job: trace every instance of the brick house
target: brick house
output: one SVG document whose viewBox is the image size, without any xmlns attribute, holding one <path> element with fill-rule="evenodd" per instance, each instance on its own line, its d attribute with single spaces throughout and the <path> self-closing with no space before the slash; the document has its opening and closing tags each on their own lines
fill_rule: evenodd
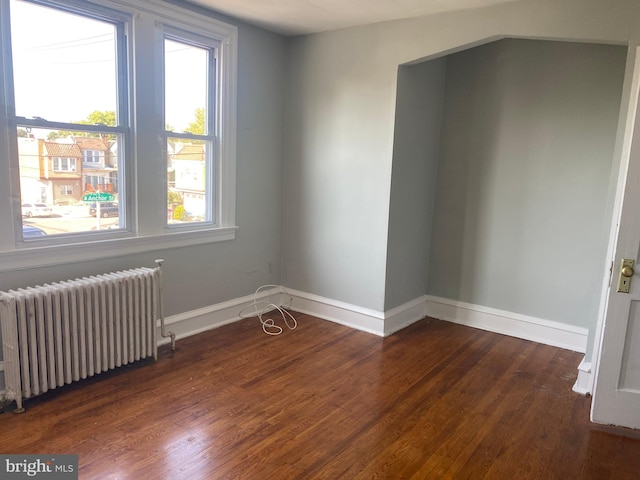
<svg viewBox="0 0 640 480">
<path fill-rule="evenodd" d="M 101 192 L 118 193 L 117 155 L 112 154 L 109 141 L 103 137 L 72 137 L 73 141 L 80 149 L 82 156 L 82 182 L 84 193 L 100 191 Z"/>
<path fill-rule="evenodd" d="M 46 203 L 58 204 L 81 200 L 82 194 L 82 153 L 78 145 L 74 144 L 51 142 L 39 139 L 38 144 L 39 172 L 40 180 L 46 187 Z"/>
</svg>

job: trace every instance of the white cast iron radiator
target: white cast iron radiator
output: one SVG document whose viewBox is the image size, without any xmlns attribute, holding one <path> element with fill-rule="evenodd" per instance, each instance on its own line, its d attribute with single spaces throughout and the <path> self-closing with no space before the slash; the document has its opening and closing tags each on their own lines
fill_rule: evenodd
<svg viewBox="0 0 640 480">
<path fill-rule="evenodd" d="M 16 400 L 17 412 L 23 411 L 22 400 L 55 388 L 149 357 L 157 358 L 156 319 L 160 316 L 163 336 L 170 336 L 175 350 L 175 335 L 170 332 L 165 333 L 162 311 L 162 273 L 159 265 L 157 268 L 139 268 L 4 292 L 0 292 L 0 321 L 2 334 L 6 400 Z"/>
</svg>

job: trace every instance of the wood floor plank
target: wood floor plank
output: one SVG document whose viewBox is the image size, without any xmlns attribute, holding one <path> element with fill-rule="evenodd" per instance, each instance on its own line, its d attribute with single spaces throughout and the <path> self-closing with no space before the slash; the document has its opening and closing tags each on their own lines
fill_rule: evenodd
<svg viewBox="0 0 640 480">
<path fill-rule="evenodd" d="M 81 479 L 278 479 L 558 479 L 613 479 L 640 478 L 640 432 L 594 425 L 588 421 L 590 399 L 571 392 L 581 354 L 432 319 L 424 319 L 385 339 L 299 313 L 297 329 L 276 337 L 264 335 L 256 319 L 248 319 L 179 341 L 175 354 L 163 347 L 157 362 L 144 361 L 26 401 L 26 414 L 0 414 L 0 453 L 78 453 Z"/>
</svg>

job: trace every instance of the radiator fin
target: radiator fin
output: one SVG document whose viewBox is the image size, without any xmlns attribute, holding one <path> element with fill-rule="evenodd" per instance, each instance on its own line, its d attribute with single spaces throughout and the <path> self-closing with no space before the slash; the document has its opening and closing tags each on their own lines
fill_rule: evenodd
<svg viewBox="0 0 640 480">
<path fill-rule="evenodd" d="M 157 358 L 156 320 L 158 315 L 160 269 L 140 268 L 4 292 L 0 292 L 0 324 L 2 331 L 6 392 L 8 399 L 16 401 L 18 408 L 22 410 L 22 400 L 79 380 L 149 357 Z"/>
</svg>

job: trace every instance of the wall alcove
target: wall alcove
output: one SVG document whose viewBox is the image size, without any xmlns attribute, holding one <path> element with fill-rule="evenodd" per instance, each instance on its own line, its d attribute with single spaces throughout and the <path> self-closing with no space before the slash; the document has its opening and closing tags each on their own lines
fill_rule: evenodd
<svg viewBox="0 0 640 480">
<path fill-rule="evenodd" d="M 522 39 L 503 39 L 439 58 L 399 67 L 398 74 L 391 191 L 385 306 L 386 310 L 424 294 L 587 328 L 592 336 L 597 318 L 618 169 L 614 154 L 627 52 L 626 46 Z"/>
</svg>

